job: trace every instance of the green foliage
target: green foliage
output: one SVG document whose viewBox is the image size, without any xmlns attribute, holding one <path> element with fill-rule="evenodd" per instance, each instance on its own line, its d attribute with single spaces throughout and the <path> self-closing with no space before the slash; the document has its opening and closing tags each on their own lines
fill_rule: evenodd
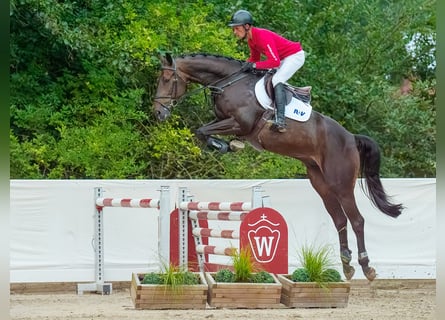
<svg viewBox="0 0 445 320">
<path fill-rule="evenodd" d="M 230 283 L 235 281 L 235 276 L 233 272 L 231 270 L 227 269 L 221 269 L 217 271 L 215 275 L 215 281 L 219 282 Z"/>
<path fill-rule="evenodd" d="M 242 282 L 265 283 L 271 283 L 275 282 L 274 278 L 267 272 L 263 270 L 259 270 L 259 266 L 254 259 L 251 252 L 250 247 L 246 247 L 237 252 L 237 250 L 233 252 L 232 257 L 234 272 L 233 278 L 233 282 Z"/>
<path fill-rule="evenodd" d="M 144 277 L 143 284 L 146 276 L 148 281 L 153 281 L 153 284 L 161 284 L 167 286 L 173 290 L 179 292 L 182 290 L 182 286 L 187 285 L 195 285 L 200 283 L 199 277 L 195 274 L 187 270 L 187 268 L 182 267 L 171 264 L 163 264 L 160 273 L 157 274 L 151 273 L 148 274 Z"/>
<path fill-rule="evenodd" d="M 291 276 L 291 280 L 297 282 L 310 282 L 310 276 L 306 268 L 299 268 L 295 269 Z"/>
<path fill-rule="evenodd" d="M 148 147 L 147 152 L 151 159 L 150 164 L 150 176 L 156 178 L 171 179 L 169 178 L 182 179 L 188 179 L 212 177 L 222 177 L 220 172 L 224 170 L 215 158 L 213 153 L 203 152 L 189 128 L 182 126 L 179 118 L 173 115 L 167 122 L 160 124 L 152 125 L 146 137 Z"/>
<path fill-rule="evenodd" d="M 190 285 L 199 284 L 199 280 L 197 276 L 197 275 L 187 271 L 182 272 L 172 269 L 174 270 L 167 270 L 167 272 L 160 275 L 161 281 L 162 279 L 161 284 L 162 284 L 174 287 L 184 285 Z"/>
<path fill-rule="evenodd" d="M 195 285 L 200 283 L 200 281 L 198 275 L 191 272 L 185 272 L 183 275 L 183 281 L 184 285 Z"/>
<path fill-rule="evenodd" d="M 252 276 L 252 282 L 255 283 L 275 283 L 275 281 L 272 275 L 269 273 L 265 271 L 261 271 L 256 273 Z"/>
<path fill-rule="evenodd" d="M 338 282 L 342 281 L 340 273 L 335 269 L 329 268 L 330 269 L 326 269 L 322 274 L 322 281 L 327 282 Z"/>
<path fill-rule="evenodd" d="M 11 178 L 19 176 L 27 177 L 29 179 L 38 179 L 42 178 L 41 174 L 39 171 L 39 165 L 32 160 L 34 156 L 31 150 L 33 147 L 32 143 L 27 142 L 19 143 L 17 137 L 10 132 L 10 174 Z"/>
<path fill-rule="evenodd" d="M 254 283 L 274 283 L 275 281 L 273 277 L 267 272 L 262 270 L 258 272 L 258 265 L 254 260 L 252 256 L 250 248 L 244 248 L 239 251 L 234 249 L 231 256 L 232 258 L 234 271 L 225 268 L 217 271 L 215 275 L 215 281 L 229 283 L 233 282 Z"/>
<path fill-rule="evenodd" d="M 216 272 L 215 277 L 215 281 L 218 282 L 229 283 L 238 282 L 261 283 L 273 283 L 276 281 L 275 280 L 271 274 L 266 271 L 261 271 L 254 273 L 251 274 L 243 280 L 237 280 L 237 277 L 235 273 L 228 269 L 221 269 Z"/>
<path fill-rule="evenodd" d="M 143 284 L 158 284 L 158 285 L 163 283 L 163 281 L 159 273 L 151 272 L 146 274 L 145 273 L 143 280 L 140 282 Z"/>
<path fill-rule="evenodd" d="M 224 173 L 224 177 L 228 179 L 261 179 L 267 177 L 280 178 L 285 179 L 305 176 L 306 172 L 306 169 L 302 163 L 294 159 L 268 152 L 259 152 L 249 145 L 246 145 L 246 147 L 242 152 L 225 154 L 226 155 L 221 156 L 221 161 L 225 170 Z"/>
<path fill-rule="evenodd" d="M 221 155 L 203 148 L 193 135 L 193 130 L 214 118 L 209 98 L 202 94 L 193 95 L 184 100 L 168 123 L 158 124 L 151 115 L 151 106 L 156 88 L 159 66 L 158 53 L 168 51 L 176 54 L 203 52 L 226 55 L 241 59 L 247 58 L 247 45 L 237 41 L 226 24 L 234 11 L 243 8 L 252 11 L 257 26 L 271 29 L 291 39 L 302 42 L 307 58 L 304 66 L 290 82 L 296 85 L 311 85 L 313 89 L 312 107 L 336 120 L 353 133 L 367 134 L 378 142 L 382 151 L 382 177 L 434 177 L 436 168 L 435 91 L 435 1 L 411 0 L 403 2 L 360 1 L 350 0 L 341 2 L 305 0 L 301 1 L 286 0 L 278 2 L 233 0 L 185 1 L 178 0 L 105 2 L 13 0 L 10 4 L 10 166 L 12 179 L 111 178 L 165 179 L 173 178 L 196 179 L 219 179 L 292 178 L 305 176 L 306 170 L 298 161 L 248 147 L 241 153 Z M 398 92 L 402 78 L 413 79 L 413 90 L 409 95 L 400 96 Z M 405 48 L 410 42 L 416 44 L 409 53 Z"/>
<path fill-rule="evenodd" d="M 370 114 L 374 111 L 384 115 L 386 123 L 378 122 L 377 118 L 368 128 L 374 132 L 374 136 L 377 141 L 386 141 L 380 145 L 383 155 L 383 161 L 385 165 L 382 170 L 382 174 L 388 177 L 431 177 L 435 176 L 436 164 L 436 120 L 436 107 L 428 93 L 431 84 L 417 83 L 414 86 L 415 95 L 398 96 L 394 94 L 375 103 L 370 109 Z"/>
<path fill-rule="evenodd" d="M 333 279 L 338 279 L 339 275 L 330 267 L 334 264 L 331 259 L 332 249 L 331 247 L 327 245 L 316 247 L 313 245 L 304 245 L 298 254 L 302 268 L 296 270 L 292 276 L 294 281 L 316 282 L 319 286 L 324 286 L 324 282 L 328 282 Z"/>
<path fill-rule="evenodd" d="M 231 257 L 233 262 L 235 282 L 251 282 L 252 275 L 255 271 L 255 265 L 250 248 L 246 247 L 238 251 L 234 251 Z"/>
<path fill-rule="evenodd" d="M 341 282 L 342 280 L 340 273 L 335 269 L 330 268 L 324 269 L 321 273 L 317 270 L 316 272 L 314 268 L 310 268 L 311 272 L 305 267 L 295 269 L 291 275 L 290 279 L 295 282 L 317 282 L 321 283 L 330 282 Z M 315 272 L 318 276 L 313 277 Z M 317 278 L 319 280 L 313 280 Z"/>
</svg>

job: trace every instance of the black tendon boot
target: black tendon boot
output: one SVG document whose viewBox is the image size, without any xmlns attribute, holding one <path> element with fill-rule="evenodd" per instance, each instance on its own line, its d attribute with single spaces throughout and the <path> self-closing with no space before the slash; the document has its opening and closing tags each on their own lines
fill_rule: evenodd
<svg viewBox="0 0 445 320">
<path fill-rule="evenodd" d="M 285 106 L 286 102 L 285 91 L 283 83 L 278 83 L 274 88 L 275 99 L 276 111 L 275 122 L 271 125 L 271 130 L 277 131 L 282 133 L 286 132 L 285 115 L 284 116 L 285 110 Z"/>
<path fill-rule="evenodd" d="M 206 141 L 208 147 L 209 147 L 218 151 L 223 154 L 228 152 L 229 151 L 229 147 L 228 143 L 221 139 L 216 138 L 211 136 L 209 136 Z"/>
</svg>

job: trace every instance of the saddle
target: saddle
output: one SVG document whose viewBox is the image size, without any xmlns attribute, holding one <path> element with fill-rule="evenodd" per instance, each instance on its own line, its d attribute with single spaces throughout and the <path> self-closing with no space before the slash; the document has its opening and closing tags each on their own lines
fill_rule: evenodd
<svg viewBox="0 0 445 320">
<path fill-rule="evenodd" d="M 303 87 L 295 87 L 285 82 L 284 84 L 286 99 L 285 115 L 286 117 L 297 121 L 304 122 L 309 119 L 312 111 L 312 107 L 309 102 L 311 101 L 311 86 Z M 274 91 L 272 81 L 273 73 L 268 72 L 255 83 L 255 95 L 259 104 L 266 110 L 274 110 L 273 102 L 274 98 Z"/>
<path fill-rule="evenodd" d="M 291 85 L 287 83 L 284 83 L 284 87 L 286 92 L 286 104 L 290 103 L 293 97 L 305 103 L 310 103 L 311 99 L 311 91 L 312 87 L 310 86 L 300 87 L 296 87 Z M 274 100 L 274 91 L 273 87 L 272 80 L 273 73 L 268 72 L 265 76 L 264 81 L 265 89 L 269 97 Z"/>
</svg>

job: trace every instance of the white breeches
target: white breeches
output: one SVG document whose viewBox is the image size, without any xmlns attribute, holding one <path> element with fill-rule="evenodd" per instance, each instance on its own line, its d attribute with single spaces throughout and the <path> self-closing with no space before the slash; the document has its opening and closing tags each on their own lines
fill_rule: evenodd
<svg viewBox="0 0 445 320">
<path fill-rule="evenodd" d="M 274 87 L 279 83 L 284 83 L 292 77 L 295 73 L 297 71 L 301 68 L 305 61 L 305 54 L 303 50 L 299 51 L 299 52 L 289 56 L 282 60 L 280 66 L 276 72 L 273 76 L 272 81 Z"/>
</svg>

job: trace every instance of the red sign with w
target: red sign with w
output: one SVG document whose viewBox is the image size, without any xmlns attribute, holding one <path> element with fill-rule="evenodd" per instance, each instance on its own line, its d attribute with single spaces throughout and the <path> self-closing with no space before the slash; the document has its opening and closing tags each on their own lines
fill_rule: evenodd
<svg viewBox="0 0 445 320">
<path fill-rule="evenodd" d="M 286 222 L 280 213 L 271 208 L 263 207 L 251 210 L 241 223 L 240 232 L 240 249 L 249 247 L 253 257 L 262 267 L 266 271 L 277 274 L 288 274 L 288 231 Z"/>
</svg>

